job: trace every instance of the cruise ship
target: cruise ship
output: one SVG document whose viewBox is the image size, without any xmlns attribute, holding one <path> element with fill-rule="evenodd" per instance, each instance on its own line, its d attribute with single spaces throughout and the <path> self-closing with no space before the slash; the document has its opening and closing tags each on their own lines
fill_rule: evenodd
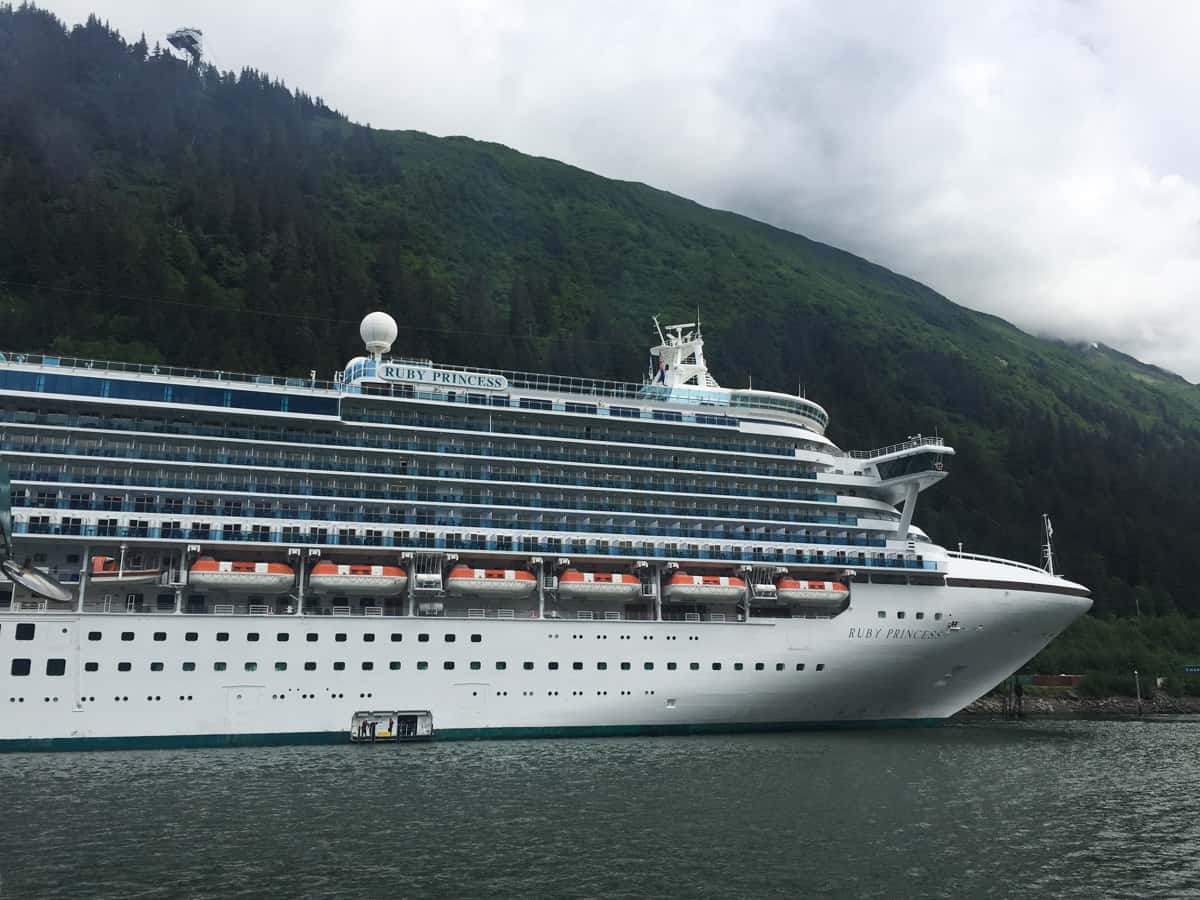
<svg viewBox="0 0 1200 900">
<path fill-rule="evenodd" d="M 843 451 L 825 435 L 828 413 L 803 395 L 721 387 L 708 370 L 699 323 L 658 327 L 643 383 L 471 368 L 389 356 L 399 328 L 391 316 L 375 311 L 360 324 L 366 350 L 329 381 L 8 353 L 0 354 L 0 458 L 11 482 L 11 555 L 0 596 L 0 748 L 15 750 L 359 740 L 396 733 L 445 738 L 677 733 L 938 724 L 1007 677 L 1091 606 L 1088 590 L 1036 565 L 946 550 L 913 523 L 920 493 L 945 479 L 954 450 L 939 437 L 917 435 L 871 451 Z"/>
</svg>

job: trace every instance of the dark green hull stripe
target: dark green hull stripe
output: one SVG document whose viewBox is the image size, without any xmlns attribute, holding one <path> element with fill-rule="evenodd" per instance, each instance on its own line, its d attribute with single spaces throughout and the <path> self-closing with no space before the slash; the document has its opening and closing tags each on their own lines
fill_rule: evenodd
<svg viewBox="0 0 1200 900">
<path fill-rule="evenodd" d="M 930 727 L 942 724 L 946 720 L 938 718 L 857 720 L 817 722 L 759 723 L 713 723 L 658 725 L 632 725 L 466 728 L 437 730 L 433 740 L 469 740 L 633 736 L 659 736 L 893 728 Z M 0 752 L 151 749 L 339 744 L 350 744 L 348 731 L 276 733 L 24 739 L 0 740 Z"/>
</svg>

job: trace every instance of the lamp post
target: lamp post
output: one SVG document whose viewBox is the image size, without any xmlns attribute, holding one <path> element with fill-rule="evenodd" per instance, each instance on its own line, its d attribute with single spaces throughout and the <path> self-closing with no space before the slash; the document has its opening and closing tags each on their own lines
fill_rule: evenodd
<svg viewBox="0 0 1200 900">
<path fill-rule="evenodd" d="M 1138 669 L 1134 669 L 1135 683 L 1135 689 L 1137 700 L 1137 711 L 1139 716 L 1142 715 L 1142 702 L 1140 690 L 1140 678 Z"/>
</svg>

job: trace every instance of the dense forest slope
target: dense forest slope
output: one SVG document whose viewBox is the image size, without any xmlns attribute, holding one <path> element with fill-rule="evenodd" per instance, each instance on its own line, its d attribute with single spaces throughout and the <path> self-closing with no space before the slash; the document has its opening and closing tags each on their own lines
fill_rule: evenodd
<svg viewBox="0 0 1200 900">
<path fill-rule="evenodd" d="M 937 540 L 977 551 L 1037 560 L 1039 513 L 1054 515 L 1063 571 L 1095 588 L 1098 610 L 1131 611 L 1136 591 L 1143 611 L 1200 608 L 1189 566 L 1200 554 L 1194 506 L 1200 474 L 1200 395 L 1182 379 L 1101 347 L 1077 347 L 1036 339 L 993 317 L 966 310 L 912 280 L 820 243 L 641 185 L 617 182 L 490 143 L 366 128 L 257 72 L 197 71 L 93 21 L 71 29 L 37 9 L 0 7 L 0 312 L 6 348 L 254 371 L 329 374 L 359 349 L 356 322 L 368 309 L 388 309 L 402 324 L 397 350 L 463 364 L 574 371 L 625 379 L 640 378 L 653 312 L 674 320 L 702 310 L 714 373 L 723 383 L 794 391 L 799 383 L 832 413 L 831 436 L 844 446 L 866 448 L 938 429 L 958 448 L 949 482 L 924 496 L 917 519 Z"/>
</svg>

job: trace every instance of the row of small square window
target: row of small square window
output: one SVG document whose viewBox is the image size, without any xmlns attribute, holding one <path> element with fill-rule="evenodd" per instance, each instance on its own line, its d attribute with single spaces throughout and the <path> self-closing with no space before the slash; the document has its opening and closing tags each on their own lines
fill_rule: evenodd
<svg viewBox="0 0 1200 900">
<path fill-rule="evenodd" d="M 13 658 L 11 665 L 11 674 L 18 677 L 31 675 L 32 661 L 27 658 Z M 46 676 L 61 676 L 65 674 L 65 659 L 51 658 L 46 661 Z M 132 662 L 117 662 L 117 672 L 132 672 Z M 83 669 L 87 672 L 99 672 L 99 662 L 86 662 Z M 150 662 L 150 672 L 164 672 L 164 662 Z M 196 662 L 186 661 L 181 664 L 182 671 L 189 672 L 196 670 Z M 244 664 L 244 670 L 250 672 L 257 671 L 259 663 L 247 660 Z M 213 671 L 227 671 L 227 663 L 222 661 L 213 662 Z M 373 661 L 363 661 L 360 668 L 364 671 L 372 671 L 376 667 Z M 289 663 L 277 660 L 274 664 L 275 671 L 286 671 Z M 336 661 L 331 664 L 334 671 L 342 671 L 346 669 L 345 661 Z M 317 671 L 317 662 L 304 662 L 304 671 Z M 443 670 L 455 670 L 455 661 L 442 661 Z M 429 661 L 417 661 L 416 668 L 422 671 L 429 669 Z M 495 661 L 495 668 L 500 671 L 507 670 L 507 661 Z M 474 671 L 480 670 L 483 664 L 479 661 L 470 661 L 469 668 Z M 400 670 L 402 666 L 400 661 L 390 661 L 389 670 Z M 643 663 L 643 671 L 653 671 L 656 664 L 648 661 Z M 559 663 L 552 661 L 547 663 L 547 670 L 555 671 L 560 668 Z M 606 671 L 609 663 L 602 661 L 596 663 L 597 671 Z M 583 670 L 585 664 L 577 661 L 572 663 L 572 669 L 576 671 Z M 620 671 L 632 670 L 632 663 L 620 662 Z M 738 662 L 732 664 L 733 671 L 743 671 L 745 664 Z M 677 662 L 668 662 L 665 667 L 669 671 L 678 670 Z M 522 669 L 533 670 L 536 664 L 531 661 L 525 661 Z M 760 662 L 754 664 L 754 671 L 764 671 L 767 665 Z M 700 662 L 690 662 L 689 670 L 698 671 L 701 667 Z M 722 670 L 723 664 L 715 661 L 711 666 L 713 672 Z M 795 663 L 795 671 L 805 671 L 806 663 Z M 784 671 L 786 667 L 784 663 L 775 663 L 775 671 Z M 815 665 L 815 671 L 825 671 L 824 663 Z"/>
<path fill-rule="evenodd" d="M 923 620 L 926 616 L 925 612 L 921 611 L 917 611 L 914 615 L 915 619 L 919 620 Z M 902 620 L 906 618 L 906 611 L 895 611 L 895 617 Z M 887 610 L 879 610 L 877 616 L 881 619 L 887 618 Z M 941 611 L 933 614 L 934 621 L 940 621 L 943 617 Z"/>
<path fill-rule="evenodd" d="M 291 632 L 276 632 L 276 640 L 281 643 L 290 641 Z M 135 633 L 131 631 L 123 631 L 120 636 L 121 641 L 129 642 L 135 640 Z M 98 631 L 90 631 L 87 636 L 89 641 L 98 642 L 102 640 L 102 633 Z M 152 634 L 154 641 L 159 642 L 167 641 L 167 632 L 157 631 Z M 189 631 L 184 634 L 185 641 L 192 642 L 198 641 L 199 637 L 198 632 Z M 215 637 L 218 642 L 227 642 L 230 638 L 229 632 L 216 632 Z M 245 635 L 248 642 L 259 642 L 261 635 L 257 632 L 250 632 Z M 443 640 L 447 643 L 454 643 L 457 637 L 456 633 L 444 633 Z M 305 636 L 307 642 L 316 642 L 320 639 L 318 633 L 308 632 Z M 375 633 L 365 633 L 361 636 L 364 642 L 373 642 L 377 639 Z M 335 642 L 346 642 L 348 638 L 347 633 L 334 633 Z M 420 632 L 417 636 L 418 642 L 430 642 L 430 634 Z M 390 638 L 391 642 L 402 642 L 403 633 L 391 633 Z M 470 635 L 470 642 L 479 644 L 482 640 L 482 635 L 477 633 Z"/>
</svg>

